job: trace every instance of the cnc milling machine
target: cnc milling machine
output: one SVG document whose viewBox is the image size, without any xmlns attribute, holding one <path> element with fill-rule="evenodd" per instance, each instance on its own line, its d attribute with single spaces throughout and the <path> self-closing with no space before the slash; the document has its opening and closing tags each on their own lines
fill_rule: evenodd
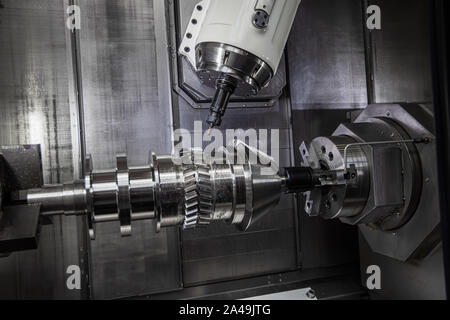
<svg viewBox="0 0 450 320">
<path fill-rule="evenodd" d="M 122 69 L 115 73 L 109 62 L 101 65 L 110 75 L 102 80 L 111 93 L 95 86 L 100 77 L 93 69 L 95 55 L 114 60 L 112 56 L 90 40 L 105 41 L 94 30 L 66 31 L 63 37 L 71 63 L 64 64 L 75 76 L 67 82 L 73 91 L 66 96 L 70 102 L 64 115 L 57 96 L 53 101 L 54 133 L 40 125 L 49 121 L 48 97 L 44 98 L 45 106 L 22 110 L 24 115 L 5 110 L 9 118 L 14 113 L 19 124 L 0 131 L 0 195 L 0 254 L 4 262 L 16 255 L 43 249 L 38 239 L 51 228 L 70 229 L 64 220 L 76 225 L 76 240 L 83 249 L 75 255 L 85 264 L 86 295 L 92 298 L 108 298 L 163 295 L 174 288 L 185 289 L 177 298 L 196 297 L 194 287 L 200 287 L 208 293 L 210 284 L 229 281 L 229 286 L 210 293 L 214 297 L 240 286 L 252 289 L 265 283 L 260 294 L 283 291 L 273 285 L 273 276 L 283 285 L 299 284 L 305 276 L 310 281 L 333 276 L 353 284 L 343 296 L 368 295 L 374 298 L 445 298 L 442 258 L 435 120 L 429 84 L 418 79 L 417 61 L 426 61 L 425 49 L 412 53 L 407 77 L 399 72 L 389 78 L 373 65 L 385 56 L 375 56 L 367 41 L 380 41 L 379 49 L 392 56 L 388 63 L 395 64 L 400 60 L 384 41 L 397 6 L 385 4 L 387 27 L 376 35 L 362 28 L 361 3 L 347 0 L 340 8 L 336 1 L 284 0 L 204 0 L 200 2 L 181 0 L 169 4 L 156 1 L 137 1 L 143 10 L 138 19 L 154 19 L 154 67 L 158 78 L 151 83 L 155 96 L 148 96 L 145 86 L 132 92 L 118 84 L 125 79 L 127 62 L 134 54 L 127 38 L 134 31 L 146 33 L 130 19 L 123 22 L 126 33 L 112 36 L 100 47 L 104 50 L 115 43 Z M 226 157 L 218 161 L 209 161 L 197 155 L 201 150 L 187 150 L 180 154 L 158 155 L 145 149 L 152 144 L 160 154 L 171 154 L 173 142 L 170 137 L 175 128 L 192 129 L 192 123 L 200 118 L 206 121 L 210 129 L 263 128 L 282 129 L 280 170 L 271 174 L 263 173 L 266 166 L 260 160 L 271 155 L 251 147 L 244 141 L 236 141 L 230 150 L 244 150 L 245 157 L 238 164 Z M 154 241 L 138 251 L 145 269 L 171 278 L 164 284 L 148 279 L 144 288 L 129 287 L 116 278 L 116 293 L 108 292 L 100 279 L 95 296 L 89 284 L 117 258 L 119 268 L 135 255 L 127 254 L 147 241 Z M 73 158 L 72 179 L 53 175 L 62 164 L 52 159 L 61 153 L 58 134 L 69 134 Z M 89 26 L 100 15 L 136 15 L 136 9 L 109 11 L 100 4 L 93 5 L 80 1 L 83 11 L 90 13 L 82 20 Z M 372 291 L 366 288 L 367 268 L 372 265 L 380 266 L 384 276 L 383 289 Z M 343 11 L 335 25 L 338 35 L 324 30 L 333 9 Z M 22 12 L 12 1 L 5 1 L 7 26 L 14 12 Z M 126 75 L 143 72 L 146 50 L 139 47 L 139 66 Z M 391 89 L 372 84 L 374 77 L 379 81 L 407 83 Z M 321 51 L 316 48 L 325 42 L 322 37 L 335 39 L 321 61 Z M 11 134 L 15 129 L 28 136 L 13 146 Z M 67 117 L 70 124 L 64 133 L 58 132 L 59 117 Z M 423 1 L 416 1 L 418 6 L 408 13 L 422 17 Z M 23 89 L 30 98 L 41 101 L 42 94 Z M 238 260 L 239 255 L 255 259 L 255 265 Z M 362 46 L 359 52 L 345 46 L 345 42 Z M 45 142 L 40 132 L 55 139 L 56 143 Z M 95 103 L 103 103 L 102 111 L 94 110 Z M 236 280 L 253 277 L 255 283 Z M 119 151 L 112 164 L 112 149 Z M 415 89 L 425 85 L 423 96 Z M 341 30 L 338 25 L 345 22 L 347 29 Z M 146 117 L 154 119 L 150 125 L 145 122 Z M 318 3 L 329 7 L 324 12 Z M 360 283 L 354 286 L 355 273 Z M 381 96 L 388 91 L 393 98 Z M 145 101 L 155 100 L 147 107 Z"/>
</svg>

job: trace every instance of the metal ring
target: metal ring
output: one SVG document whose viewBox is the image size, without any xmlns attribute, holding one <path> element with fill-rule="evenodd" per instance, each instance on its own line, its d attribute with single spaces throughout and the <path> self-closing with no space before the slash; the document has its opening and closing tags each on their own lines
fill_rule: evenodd
<svg viewBox="0 0 450 320">
<path fill-rule="evenodd" d="M 95 213 L 93 204 L 92 193 L 92 181 L 91 176 L 93 168 L 92 159 L 91 155 L 87 155 L 85 161 L 85 187 L 86 205 L 87 221 L 89 232 L 89 236 L 91 240 L 95 240 L 96 234 L 96 227 L 94 222 L 95 220 Z"/>
<path fill-rule="evenodd" d="M 117 188 L 117 204 L 119 216 L 120 224 L 120 231 L 122 236 L 131 236 L 131 210 L 130 195 L 129 178 L 129 174 L 127 160 L 127 155 L 118 155 L 116 159 L 117 159 L 117 172 L 116 176 Z"/>
</svg>

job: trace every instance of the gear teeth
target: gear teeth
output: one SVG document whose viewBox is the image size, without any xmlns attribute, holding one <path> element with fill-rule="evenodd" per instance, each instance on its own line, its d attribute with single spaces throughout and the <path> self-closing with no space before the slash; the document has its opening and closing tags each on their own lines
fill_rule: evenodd
<svg viewBox="0 0 450 320">
<path fill-rule="evenodd" d="M 187 165 L 184 171 L 185 213 L 184 229 L 192 229 L 201 226 L 206 226 L 211 223 L 213 211 L 213 196 L 210 173 L 210 167 L 203 163 L 194 162 L 195 154 L 193 151 L 190 156 L 193 164 Z"/>
</svg>

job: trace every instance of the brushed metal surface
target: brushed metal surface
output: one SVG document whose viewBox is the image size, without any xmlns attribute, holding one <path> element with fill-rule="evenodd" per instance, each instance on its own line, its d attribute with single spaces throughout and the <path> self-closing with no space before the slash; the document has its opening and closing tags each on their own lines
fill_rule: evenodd
<svg viewBox="0 0 450 320">
<path fill-rule="evenodd" d="M 349 122 L 352 110 L 364 108 L 367 104 L 367 91 L 362 10 L 361 1 L 351 0 L 320 0 L 310 1 L 304 0 L 300 5 L 287 45 L 288 65 L 292 106 L 293 137 L 296 165 L 300 165 L 299 145 L 304 141 L 312 141 L 315 137 L 331 134 L 339 124 Z M 313 268 L 358 262 L 357 250 L 356 229 L 337 222 L 333 222 L 307 217 L 304 211 L 304 197 L 300 196 L 298 200 L 299 208 L 299 222 L 300 248 L 302 255 L 302 267 Z"/>
<path fill-rule="evenodd" d="M 359 263 L 358 253 L 357 228 L 343 224 L 338 221 L 327 221 L 317 217 L 308 217 L 304 210 L 305 206 L 305 197 L 301 195 L 298 196 L 299 214 L 299 229 L 302 258 L 302 266 L 305 268 L 313 268 L 334 266 L 344 264 Z M 340 123 L 350 123 L 351 111 L 342 109 L 336 110 L 324 109 L 326 110 L 297 110 L 293 111 L 293 129 L 295 149 L 295 157 L 297 166 L 301 165 L 301 156 L 299 148 L 303 141 L 311 141 L 317 137 L 331 135 Z"/>
<path fill-rule="evenodd" d="M 375 3 L 382 8 L 382 30 L 377 30 L 372 32 L 374 68 L 374 81 L 375 103 L 413 102 L 422 103 L 432 102 L 432 88 L 430 58 L 430 27 L 429 19 L 431 15 L 429 11 L 430 6 L 428 0 L 416 0 L 412 1 L 404 0 L 396 1 L 382 0 Z"/>
<path fill-rule="evenodd" d="M 361 2 L 356 0 L 320 0 L 310 1 L 306 0 L 301 3 L 288 41 L 287 50 L 289 62 L 288 66 L 292 100 L 292 108 L 296 110 L 319 109 L 336 109 L 363 108 L 367 103 L 364 45 Z"/>
<path fill-rule="evenodd" d="M 443 254 L 441 246 L 432 251 L 426 259 L 412 263 L 404 263 L 373 252 L 362 234 L 359 235 L 360 247 L 360 255 L 361 261 L 360 270 L 362 279 L 367 279 L 367 268 L 371 265 L 375 264 L 380 267 L 382 274 L 382 290 L 373 290 L 369 291 L 371 298 L 375 300 L 379 299 L 410 300 L 443 300 L 447 298 L 446 294 L 444 277 Z"/>
<path fill-rule="evenodd" d="M 383 0 L 375 2 L 382 8 L 382 30 L 372 32 L 372 56 L 374 68 L 374 99 L 378 103 L 413 102 L 432 102 L 431 64 L 430 51 L 430 38 L 431 34 L 429 20 L 431 16 L 429 1 L 425 0 L 418 0 L 410 1 L 404 0 L 394 1 Z M 393 259 L 374 253 L 364 238 L 360 234 L 361 279 L 367 278 L 366 268 L 374 263 L 381 267 L 383 280 L 382 290 L 370 293 L 373 299 L 387 298 L 394 299 L 445 299 L 444 270 L 442 251 L 442 247 L 438 246 L 430 255 L 421 261 L 412 261 L 408 263 L 401 263 Z M 438 212 L 433 206 L 437 202 L 430 199 L 430 204 L 427 208 L 426 213 L 430 218 L 427 224 L 431 222 Z M 426 117 L 419 117 L 427 128 L 434 128 L 433 121 L 426 121 Z M 408 130 L 415 130 L 414 123 L 410 121 Z M 407 105 L 406 109 L 411 113 L 415 110 Z M 431 199 L 436 195 L 432 194 L 427 197 Z M 430 181 L 437 181 L 430 176 Z M 428 157 L 436 157 L 430 153 Z M 369 0 L 369 4 L 375 3 Z"/>
<path fill-rule="evenodd" d="M 154 1 L 148 0 L 81 0 L 82 24 L 80 35 L 80 49 L 82 72 L 87 153 L 93 154 L 94 167 L 101 169 L 115 166 L 115 156 L 119 153 L 127 153 L 130 166 L 148 162 L 150 150 L 162 154 L 171 154 L 171 118 L 169 86 L 161 82 L 170 71 L 162 69 L 165 51 L 158 49 L 158 45 L 164 46 L 163 40 L 156 42 L 156 28 L 164 28 L 163 12 L 155 13 Z M 152 222 L 140 222 L 133 225 L 133 236 L 127 239 L 121 238 L 117 231 L 118 225 L 111 223 L 97 227 L 98 240 L 91 243 L 92 253 L 92 287 L 93 297 L 102 299 L 124 297 L 143 293 L 162 292 L 180 287 L 178 228 L 165 230 L 159 234 L 155 234 L 155 227 Z M 155 1 L 161 10 L 162 1 Z"/>
<path fill-rule="evenodd" d="M 66 56 L 67 52 L 63 1 L 41 0 L 2 0 L 0 10 L 0 145 L 25 144 L 41 144 L 45 183 L 55 183 L 72 178 L 73 169 L 69 106 Z M 65 269 L 70 265 L 79 264 L 79 246 L 77 236 L 78 231 L 76 218 L 64 219 L 55 219 L 52 225 L 42 226 L 39 250 L 13 254 L 9 258 L 0 259 L 0 283 L 7 283 L 0 286 L 0 297 L 11 298 L 37 299 L 54 298 L 74 299 L 80 297 L 80 292 L 67 290 Z"/>
</svg>

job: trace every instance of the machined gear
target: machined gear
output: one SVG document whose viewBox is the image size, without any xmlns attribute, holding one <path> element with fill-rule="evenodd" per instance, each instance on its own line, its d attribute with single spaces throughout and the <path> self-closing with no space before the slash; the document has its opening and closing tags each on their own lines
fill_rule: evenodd
<svg viewBox="0 0 450 320">
<path fill-rule="evenodd" d="M 191 164 L 185 165 L 184 176 L 185 204 L 185 212 L 184 229 L 191 229 L 196 227 L 209 225 L 212 219 L 213 209 L 213 196 L 210 173 L 210 166 L 202 163 L 196 163 L 194 157 L 194 153 L 191 153 L 190 158 Z"/>
</svg>

